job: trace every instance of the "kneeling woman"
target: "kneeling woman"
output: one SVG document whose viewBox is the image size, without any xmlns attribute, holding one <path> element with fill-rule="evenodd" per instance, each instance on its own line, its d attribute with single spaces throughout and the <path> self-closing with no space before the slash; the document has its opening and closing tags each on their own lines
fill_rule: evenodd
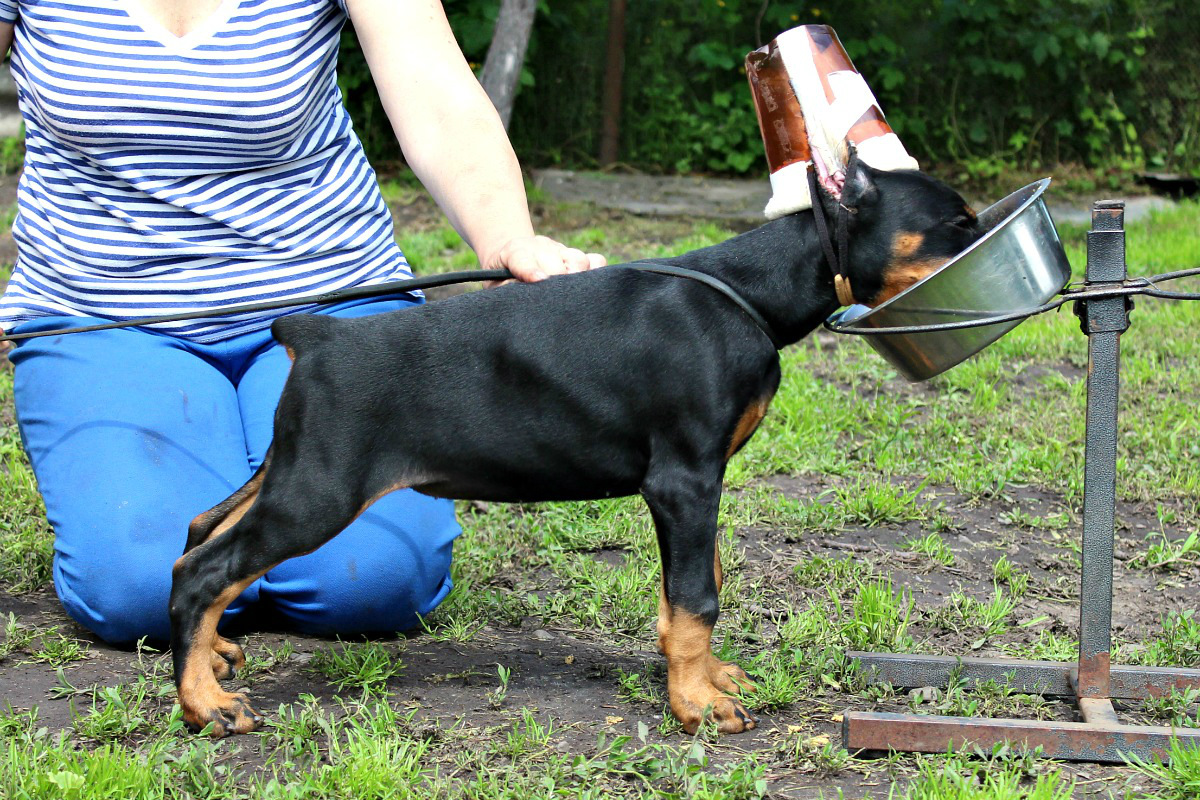
<svg viewBox="0 0 1200 800">
<path fill-rule="evenodd" d="M 412 274 L 393 237 L 391 218 L 340 97 L 335 71 L 341 28 L 351 19 L 406 159 L 486 268 L 509 268 L 522 281 L 600 266 L 604 260 L 533 234 L 517 160 L 494 110 L 466 64 L 437 0 L 125 0 L 98 4 L 74 0 L 50 4 L 0 0 L 0 53 L 10 49 L 26 130 L 26 158 L 13 231 L 20 255 L 0 307 L 0 323 L 9 332 L 29 332 L 398 281 Z M 54 587 L 71 617 L 111 643 L 167 638 L 171 566 L 182 552 L 189 521 L 248 480 L 270 445 L 272 418 L 290 363 L 271 336 L 269 314 L 29 340 L 12 351 L 18 424 L 55 532 Z M 297 630 L 325 634 L 405 629 L 434 608 L 448 593 L 452 542 L 459 532 L 451 503 L 403 490 L 383 498 L 341 535 L 316 552 L 280 565 L 250 586 L 229 608 L 222 624 L 263 604 Z M 339 316 L 362 316 L 419 305 L 421 297 L 401 294 L 308 311 Z"/>
</svg>

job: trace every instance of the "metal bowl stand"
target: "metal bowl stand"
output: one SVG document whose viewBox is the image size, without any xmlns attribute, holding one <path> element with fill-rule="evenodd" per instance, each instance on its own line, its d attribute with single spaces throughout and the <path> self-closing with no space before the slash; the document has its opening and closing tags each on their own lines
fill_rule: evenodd
<svg viewBox="0 0 1200 800">
<path fill-rule="evenodd" d="M 1078 663 L 854 652 L 848 653 L 873 680 L 905 688 L 947 685 L 953 673 L 969 683 L 991 680 L 1029 694 L 1074 698 L 1081 721 L 1071 722 L 847 711 L 843 719 L 843 742 L 848 751 L 901 751 L 933 753 L 976 748 L 989 752 L 1000 743 L 1025 752 L 1039 747 L 1044 757 L 1068 760 L 1120 763 L 1129 755 L 1167 760 L 1173 738 L 1200 748 L 1200 730 L 1121 724 L 1112 700 L 1140 700 L 1191 687 L 1200 689 L 1200 669 L 1162 668 L 1110 665 L 1111 641 L 1120 334 L 1128 328 L 1132 297 L 1114 296 L 1077 301 L 1076 310 L 1089 343 L 1082 546 L 1082 565 Z M 1123 201 L 1097 201 L 1093 206 L 1087 248 L 1086 287 L 1119 287 L 1127 281 Z"/>
</svg>

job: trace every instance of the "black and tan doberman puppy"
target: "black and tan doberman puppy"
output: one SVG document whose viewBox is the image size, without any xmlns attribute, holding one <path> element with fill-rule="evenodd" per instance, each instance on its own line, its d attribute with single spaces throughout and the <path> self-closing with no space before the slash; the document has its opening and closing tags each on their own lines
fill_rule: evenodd
<svg viewBox="0 0 1200 800">
<path fill-rule="evenodd" d="M 192 522 L 185 554 L 175 565 L 170 610 L 176 680 L 186 722 L 198 728 L 212 721 L 215 735 L 254 730 L 262 721 L 243 696 L 222 691 L 217 682 L 243 663 L 241 649 L 215 632 L 222 610 L 252 581 L 285 560 L 311 551 L 333 538 L 380 496 L 404 486 L 438 497 L 520 502 L 606 498 L 641 493 L 652 514 L 664 564 L 658 626 L 660 648 L 667 658 L 670 707 L 688 731 L 695 731 L 708 708 L 724 733 L 754 728 L 755 719 L 735 697 L 746 673 L 712 655 L 709 638 L 718 614 L 721 567 L 716 549 L 717 514 L 726 462 L 754 433 L 781 379 L 776 347 L 743 309 L 721 293 L 695 280 L 614 267 L 462 295 L 411 310 L 357 319 L 297 315 L 278 319 L 272 330 L 295 360 L 276 414 L 273 448 L 258 473 L 229 499 Z M 861 165 L 847 179 L 841 202 L 852 209 L 846 270 L 858 301 L 876 305 L 934 270 L 978 237 L 974 215 L 955 191 L 918 172 L 878 172 Z M 660 262 L 708 273 L 729 285 L 766 319 L 781 345 L 802 339 L 839 306 L 810 210 L 775 220 L 723 243 Z"/>
</svg>

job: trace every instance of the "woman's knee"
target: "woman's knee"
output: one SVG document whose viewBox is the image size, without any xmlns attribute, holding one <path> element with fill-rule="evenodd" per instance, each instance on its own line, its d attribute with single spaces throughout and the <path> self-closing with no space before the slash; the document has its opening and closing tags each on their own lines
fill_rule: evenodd
<svg viewBox="0 0 1200 800">
<path fill-rule="evenodd" d="M 280 565 L 264 578 L 261 597 L 272 601 L 277 611 L 302 632 L 327 635 L 405 630 L 413 628 L 445 598 L 451 587 L 449 572 L 453 539 L 460 533 L 450 501 L 438 501 L 408 492 L 399 492 L 382 499 L 348 529 L 315 552 Z"/>
<path fill-rule="evenodd" d="M 53 574 L 55 590 L 70 617 L 105 641 L 115 644 L 131 644 L 144 637 L 157 641 L 166 641 L 171 633 L 167 611 L 170 590 L 171 574 L 169 565 L 156 565 L 115 553 L 106 548 L 95 548 L 82 557 L 77 556 L 67 561 L 56 555 Z"/>
</svg>

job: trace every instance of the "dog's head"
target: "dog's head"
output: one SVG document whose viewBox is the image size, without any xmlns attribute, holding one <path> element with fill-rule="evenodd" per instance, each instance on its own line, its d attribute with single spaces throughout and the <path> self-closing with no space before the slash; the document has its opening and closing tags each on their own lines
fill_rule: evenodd
<svg viewBox="0 0 1200 800">
<path fill-rule="evenodd" d="M 859 162 L 845 180 L 840 199 L 821 193 L 821 201 L 832 224 L 841 205 L 849 210 L 847 271 L 855 301 L 870 306 L 879 305 L 934 272 L 976 240 L 983 233 L 974 212 L 957 192 L 936 179 L 917 171 L 881 171 Z"/>
</svg>

